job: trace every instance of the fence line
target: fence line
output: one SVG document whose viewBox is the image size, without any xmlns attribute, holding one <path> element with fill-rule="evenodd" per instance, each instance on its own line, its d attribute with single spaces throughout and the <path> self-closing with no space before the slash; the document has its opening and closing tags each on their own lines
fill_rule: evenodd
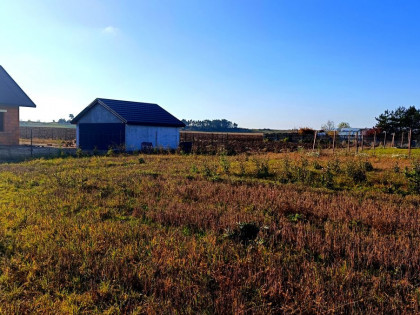
<svg viewBox="0 0 420 315">
<path fill-rule="evenodd" d="M 363 133 L 336 133 L 329 135 L 322 133 L 317 133 L 316 137 L 312 134 L 284 133 L 242 133 L 202 132 L 180 131 L 180 141 L 191 143 L 192 150 L 197 153 L 216 152 L 224 151 L 229 152 L 246 152 L 250 151 L 279 152 L 286 150 L 294 150 L 300 147 L 313 150 L 318 149 L 330 149 L 347 148 L 347 150 L 353 150 L 362 151 L 369 148 L 374 149 L 382 147 L 390 147 L 411 148 L 420 147 L 420 135 L 412 133 L 410 137 L 409 132 L 384 134 L 386 133 L 371 134 L 367 135 Z M 73 141 L 76 137 L 76 129 L 72 128 L 28 127 L 20 127 L 21 138 L 26 139 L 31 139 L 31 131 L 33 139 L 47 139 L 67 141 Z"/>
<path fill-rule="evenodd" d="M 76 139 L 76 128 L 65 128 L 43 127 L 20 127 L 20 139 L 31 139 L 31 131 L 32 133 L 32 138 L 45 139 L 59 140 L 70 141 Z"/>
</svg>

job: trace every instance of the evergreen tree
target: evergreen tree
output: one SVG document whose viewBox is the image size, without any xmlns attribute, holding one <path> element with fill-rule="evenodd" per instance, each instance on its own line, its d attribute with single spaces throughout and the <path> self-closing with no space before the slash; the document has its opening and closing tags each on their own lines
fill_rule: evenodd
<svg viewBox="0 0 420 315">
<path fill-rule="evenodd" d="M 409 108 L 399 107 L 395 110 L 391 111 L 387 110 L 383 113 L 378 116 L 380 117 L 374 117 L 377 121 L 376 127 L 388 133 L 399 133 L 408 131 L 410 128 L 415 133 L 419 133 L 420 129 L 420 111 L 414 106 L 410 106 Z"/>
</svg>

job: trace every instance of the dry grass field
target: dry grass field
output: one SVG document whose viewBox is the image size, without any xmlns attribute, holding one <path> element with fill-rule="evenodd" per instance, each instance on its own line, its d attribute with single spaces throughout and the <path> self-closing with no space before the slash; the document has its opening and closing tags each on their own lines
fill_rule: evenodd
<svg viewBox="0 0 420 315">
<path fill-rule="evenodd" d="M 252 314 L 305 313 L 418 313 L 420 308 L 420 152 L 415 150 L 409 159 L 404 151 L 377 150 L 374 155 L 369 152 L 358 155 L 296 152 L 284 154 L 238 155 L 129 155 L 55 158 L 0 165 L 0 314 L 40 313 L 159 313 Z"/>
</svg>

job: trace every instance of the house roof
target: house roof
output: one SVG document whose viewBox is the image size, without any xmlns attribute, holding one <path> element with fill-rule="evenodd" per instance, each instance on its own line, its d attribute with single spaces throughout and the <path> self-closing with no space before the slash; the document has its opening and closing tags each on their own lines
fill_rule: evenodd
<svg viewBox="0 0 420 315">
<path fill-rule="evenodd" d="M 5 70 L 1 65 L 0 68 L 0 105 L 21 107 L 37 107 L 33 102 L 19 86 L 13 79 Z"/>
<path fill-rule="evenodd" d="M 93 107 L 98 104 L 102 106 L 112 113 L 121 120 L 122 123 L 140 125 L 158 126 L 179 127 L 184 127 L 186 125 L 157 104 L 137 102 L 125 101 L 100 98 L 97 98 L 87 107 L 73 119 L 71 123 L 75 124 Z"/>
</svg>

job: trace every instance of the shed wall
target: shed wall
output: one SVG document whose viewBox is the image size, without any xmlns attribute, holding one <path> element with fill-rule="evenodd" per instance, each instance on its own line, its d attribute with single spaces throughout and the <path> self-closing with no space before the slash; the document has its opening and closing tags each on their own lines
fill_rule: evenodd
<svg viewBox="0 0 420 315">
<path fill-rule="evenodd" d="M 0 109 L 8 111 L 4 113 L 4 131 L 0 133 L 0 145 L 19 145 L 19 136 L 20 132 L 19 127 L 19 107 L 0 106 Z"/>
<path fill-rule="evenodd" d="M 122 121 L 109 111 L 99 104 L 97 104 L 88 111 L 78 122 L 78 124 L 83 123 L 122 123 L 120 122 Z"/>
<path fill-rule="evenodd" d="M 128 151 L 139 150 L 141 149 L 141 142 L 151 142 L 155 148 L 164 148 L 177 149 L 179 144 L 179 140 L 180 128 L 176 127 L 168 127 L 148 126 L 130 125 L 126 125 L 126 131 L 125 135 L 126 139 L 126 148 Z"/>
<path fill-rule="evenodd" d="M 80 147 L 80 135 L 79 124 L 90 123 L 92 124 L 97 123 L 121 123 L 120 119 L 119 119 L 114 115 L 103 107 L 102 105 L 98 104 L 97 104 L 88 111 L 78 122 L 76 126 L 76 143 L 77 147 Z"/>
</svg>

